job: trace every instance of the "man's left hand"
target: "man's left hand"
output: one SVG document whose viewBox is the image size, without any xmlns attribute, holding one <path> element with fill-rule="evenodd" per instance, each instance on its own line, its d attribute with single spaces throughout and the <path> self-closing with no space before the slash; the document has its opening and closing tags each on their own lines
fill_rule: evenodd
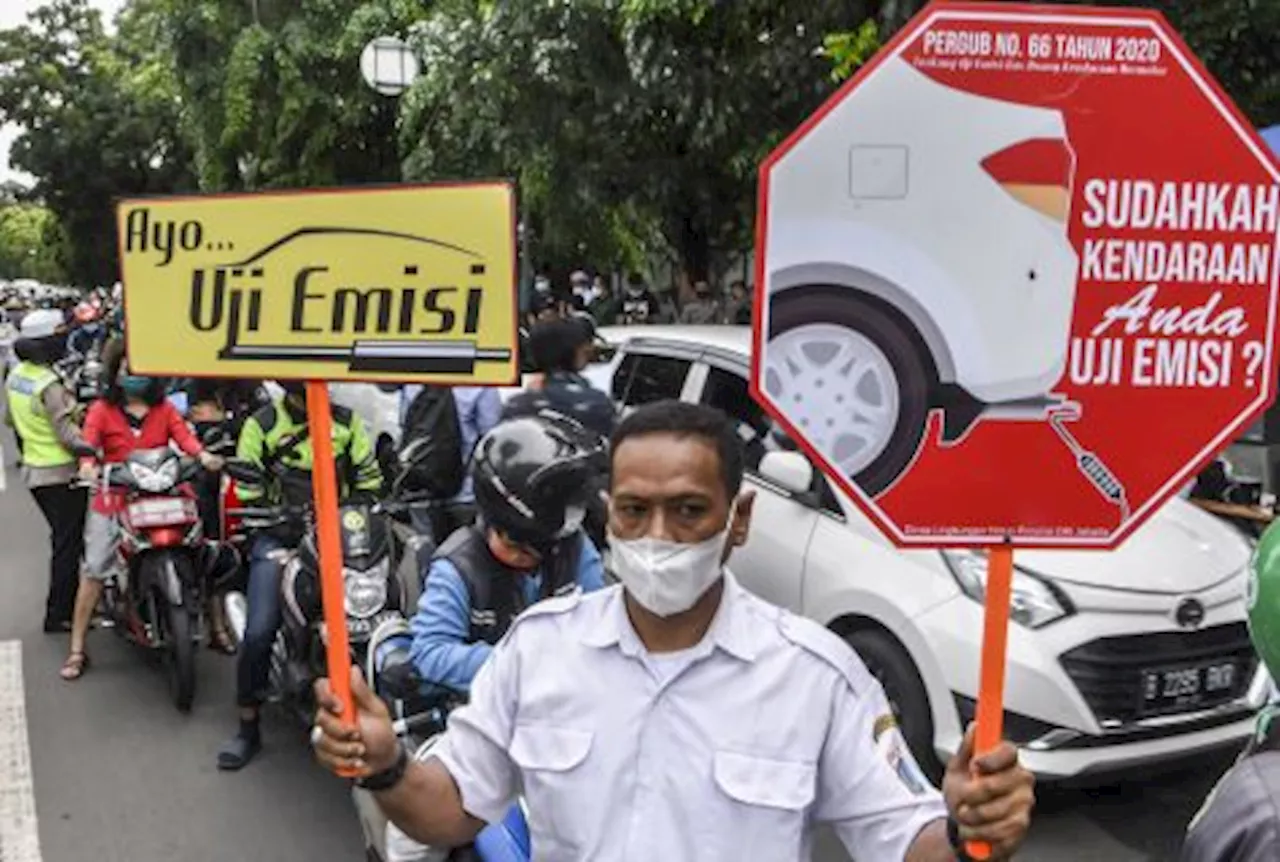
<svg viewBox="0 0 1280 862">
<path fill-rule="evenodd" d="M 992 860 L 1009 859 L 1026 836 L 1035 802 L 1034 776 L 1019 765 L 1016 746 L 1008 742 L 980 756 L 974 756 L 975 725 L 970 724 L 960 749 L 948 764 L 943 783 L 943 790 L 948 810 L 960 827 L 960 836 L 964 841 L 979 840 L 988 842 L 992 849 Z"/>
</svg>

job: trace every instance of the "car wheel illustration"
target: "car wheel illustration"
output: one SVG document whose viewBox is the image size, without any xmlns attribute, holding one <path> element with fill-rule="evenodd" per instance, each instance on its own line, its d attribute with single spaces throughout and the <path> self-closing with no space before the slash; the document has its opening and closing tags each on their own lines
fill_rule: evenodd
<svg viewBox="0 0 1280 862">
<path fill-rule="evenodd" d="M 771 298 L 769 339 L 764 358 L 764 389 L 803 434 L 869 496 L 879 495 L 897 479 L 915 457 L 922 441 L 929 408 L 931 373 L 915 333 L 882 305 L 847 288 L 818 286 L 787 290 Z"/>
</svg>

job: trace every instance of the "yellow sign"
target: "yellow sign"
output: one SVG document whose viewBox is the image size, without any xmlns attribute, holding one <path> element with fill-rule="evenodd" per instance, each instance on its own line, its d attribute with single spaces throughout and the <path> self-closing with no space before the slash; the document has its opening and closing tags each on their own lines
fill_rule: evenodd
<svg viewBox="0 0 1280 862">
<path fill-rule="evenodd" d="M 485 183 L 125 200 L 117 211 L 130 367 L 145 375 L 457 383 L 504 385 L 518 380 L 514 197 L 509 183 Z"/>
</svg>

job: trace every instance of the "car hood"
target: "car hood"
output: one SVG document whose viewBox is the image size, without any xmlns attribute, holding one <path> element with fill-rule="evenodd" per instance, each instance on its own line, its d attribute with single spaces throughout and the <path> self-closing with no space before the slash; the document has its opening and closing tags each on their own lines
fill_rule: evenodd
<svg viewBox="0 0 1280 862">
<path fill-rule="evenodd" d="M 1020 551 L 1014 556 L 1018 566 L 1055 580 L 1094 587 L 1173 594 L 1193 593 L 1210 587 L 1233 575 L 1248 563 L 1250 547 L 1243 537 L 1231 527 L 1181 499 L 1175 499 L 1163 507 L 1118 548 L 1110 552 L 1088 551 Z"/>
</svg>

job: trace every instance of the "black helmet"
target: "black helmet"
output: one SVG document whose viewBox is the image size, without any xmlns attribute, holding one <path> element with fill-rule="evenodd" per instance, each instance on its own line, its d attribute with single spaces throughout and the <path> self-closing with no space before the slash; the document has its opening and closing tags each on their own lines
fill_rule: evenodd
<svg viewBox="0 0 1280 862">
<path fill-rule="evenodd" d="M 545 551 L 577 530 L 583 521 L 594 473 L 593 460 L 597 455 L 571 420 L 550 411 L 543 411 L 536 416 L 517 418 L 499 424 L 477 443 L 471 466 L 477 506 L 484 524 L 499 530 L 515 541 Z"/>
</svg>

